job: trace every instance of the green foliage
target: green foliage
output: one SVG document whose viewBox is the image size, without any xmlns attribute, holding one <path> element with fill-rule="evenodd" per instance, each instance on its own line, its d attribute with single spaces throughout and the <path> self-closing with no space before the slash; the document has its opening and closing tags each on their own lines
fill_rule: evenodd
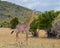
<svg viewBox="0 0 60 48">
<path fill-rule="evenodd" d="M 49 11 L 47 11 L 43 13 L 40 14 L 38 20 L 39 18 L 39 28 L 43 29 L 47 29 L 52 27 L 52 22 L 54 19 L 55 18 L 56 18 L 58 14 L 53 10 Z"/>
<path fill-rule="evenodd" d="M 13 30 L 19 22 L 18 18 L 16 17 L 14 18 L 10 21 L 11 27 Z"/>
<path fill-rule="evenodd" d="M 34 19 L 30 26 L 30 30 L 33 34 L 33 37 L 35 33 L 35 35 L 38 34 L 36 30 L 37 29 L 42 29 L 47 30 L 52 27 L 52 23 L 54 20 L 58 15 L 59 13 L 60 15 L 60 11 L 59 11 L 49 10 L 51 11 L 46 11 L 39 14 L 41 15 L 37 15 L 37 19 Z"/>
<path fill-rule="evenodd" d="M 39 19 L 34 19 L 30 25 L 30 31 L 31 31 L 33 36 L 36 37 L 38 37 L 38 34 L 36 29 L 38 28 L 38 21 L 37 20 Z"/>
<path fill-rule="evenodd" d="M 30 29 L 31 31 L 35 31 L 38 27 L 37 24 L 38 24 L 36 19 L 34 19 L 34 20 L 30 25 Z"/>
<path fill-rule="evenodd" d="M 60 13 L 54 20 L 52 23 L 52 27 L 53 26 L 57 23 L 58 23 L 59 20 L 60 22 Z"/>
<path fill-rule="evenodd" d="M 5 21 L 3 21 L 0 25 L 0 27 L 10 27 L 10 26 L 9 22 Z"/>
</svg>

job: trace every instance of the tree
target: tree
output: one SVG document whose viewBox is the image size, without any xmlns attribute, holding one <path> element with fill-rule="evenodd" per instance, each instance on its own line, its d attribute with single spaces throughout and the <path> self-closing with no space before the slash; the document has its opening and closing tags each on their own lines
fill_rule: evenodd
<svg viewBox="0 0 60 48">
<path fill-rule="evenodd" d="M 52 27 L 52 23 L 56 17 L 57 17 L 60 12 L 60 11 L 59 11 L 49 10 L 51 11 L 47 11 L 40 13 L 38 16 L 37 14 L 38 18 L 33 20 L 33 22 L 32 22 L 30 27 L 31 31 L 33 31 L 34 34 L 33 35 L 36 33 L 36 29 L 42 29 L 46 31 L 48 32 L 46 33 L 50 32 L 48 33 L 52 32 L 50 31 Z"/>
<path fill-rule="evenodd" d="M 38 17 L 39 23 L 39 27 L 40 29 L 44 29 L 46 32 L 47 30 L 48 38 L 49 36 L 51 37 L 54 36 L 54 37 L 57 36 L 53 33 L 54 31 L 51 33 L 49 32 L 51 32 L 52 24 L 52 23 L 57 16 L 58 16 L 59 12 L 60 11 L 56 11 L 52 10 L 50 11 L 46 11 L 39 15 L 39 19 Z M 51 35 L 53 36 L 51 36 L 50 35 Z"/>
<path fill-rule="evenodd" d="M 30 25 L 30 30 L 32 33 L 33 37 L 38 37 L 37 27 L 38 28 L 39 27 L 38 24 L 38 16 L 35 16 L 34 19 Z"/>
<path fill-rule="evenodd" d="M 18 18 L 16 17 L 14 18 L 10 21 L 11 27 L 13 30 L 19 22 Z"/>
<path fill-rule="evenodd" d="M 52 27 L 52 22 L 56 16 L 56 12 L 53 10 L 49 11 L 46 11 L 43 13 L 39 15 L 39 28 L 44 29 L 48 29 Z"/>
<path fill-rule="evenodd" d="M 37 28 L 37 23 L 35 19 L 31 24 L 30 27 L 30 31 L 31 31 L 33 36 L 36 37 L 38 36 L 38 34 L 36 30 Z"/>
<path fill-rule="evenodd" d="M 52 23 L 52 28 L 51 32 L 54 34 L 56 34 L 56 37 L 59 38 L 60 38 L 60 13 L 54 20 Z M 53 33 L 53 31 L 54 31 L 54 32 Z"/>
</svg>

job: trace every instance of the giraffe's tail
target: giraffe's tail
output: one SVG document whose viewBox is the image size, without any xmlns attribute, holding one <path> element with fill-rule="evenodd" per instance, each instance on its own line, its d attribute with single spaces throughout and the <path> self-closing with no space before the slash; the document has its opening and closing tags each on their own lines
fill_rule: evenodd
<svg viewBox="0 0 60 48">
<path fill-rule="evenodd" d="M 11 31 L 11 34 L 15 33 L 13 32 L 15 31 Z"/>
</svg>

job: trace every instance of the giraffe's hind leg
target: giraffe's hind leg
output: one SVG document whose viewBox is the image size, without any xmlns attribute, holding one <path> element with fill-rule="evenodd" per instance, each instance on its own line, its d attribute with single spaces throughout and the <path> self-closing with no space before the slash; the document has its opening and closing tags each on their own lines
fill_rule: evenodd
<svg viewBox="0 0 60 48">
<path fill-rule="evenodd" d="M 28 41 L 28 32 L 26 30 L 26 41 Z"/>
<path fill-rule="evenodd" d="M 26 41 L 27 46 L 28 44 L 28 32 L 30 31 L 26 30 L 25 29 L 26 35 L 26 40 L 25 38 Z"/>
</svg>

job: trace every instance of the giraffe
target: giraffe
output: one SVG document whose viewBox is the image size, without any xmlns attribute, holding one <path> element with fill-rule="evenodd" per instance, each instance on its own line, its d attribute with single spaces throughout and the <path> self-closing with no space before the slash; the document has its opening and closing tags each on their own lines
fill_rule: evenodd
<svg viewBox="0 0 60 48">
<path fill-rule="evenodd" d="M 32 11 L 30 14 L 29 18 L 24 22 L 20 23 L 17 25 L 15 31 L 16 29 L 16 40 L 20 37 L 18 36 L 20 32 L 25 31 L 26 33 L 26 41 L 28 41 L 28 34 L 30 27 L 31 22 L 33 21 L 33 17 L 35 13 L 35 11 Z M 12 31 L 11 33 L 12 35 L 14 31 Z"/>
</svg>

